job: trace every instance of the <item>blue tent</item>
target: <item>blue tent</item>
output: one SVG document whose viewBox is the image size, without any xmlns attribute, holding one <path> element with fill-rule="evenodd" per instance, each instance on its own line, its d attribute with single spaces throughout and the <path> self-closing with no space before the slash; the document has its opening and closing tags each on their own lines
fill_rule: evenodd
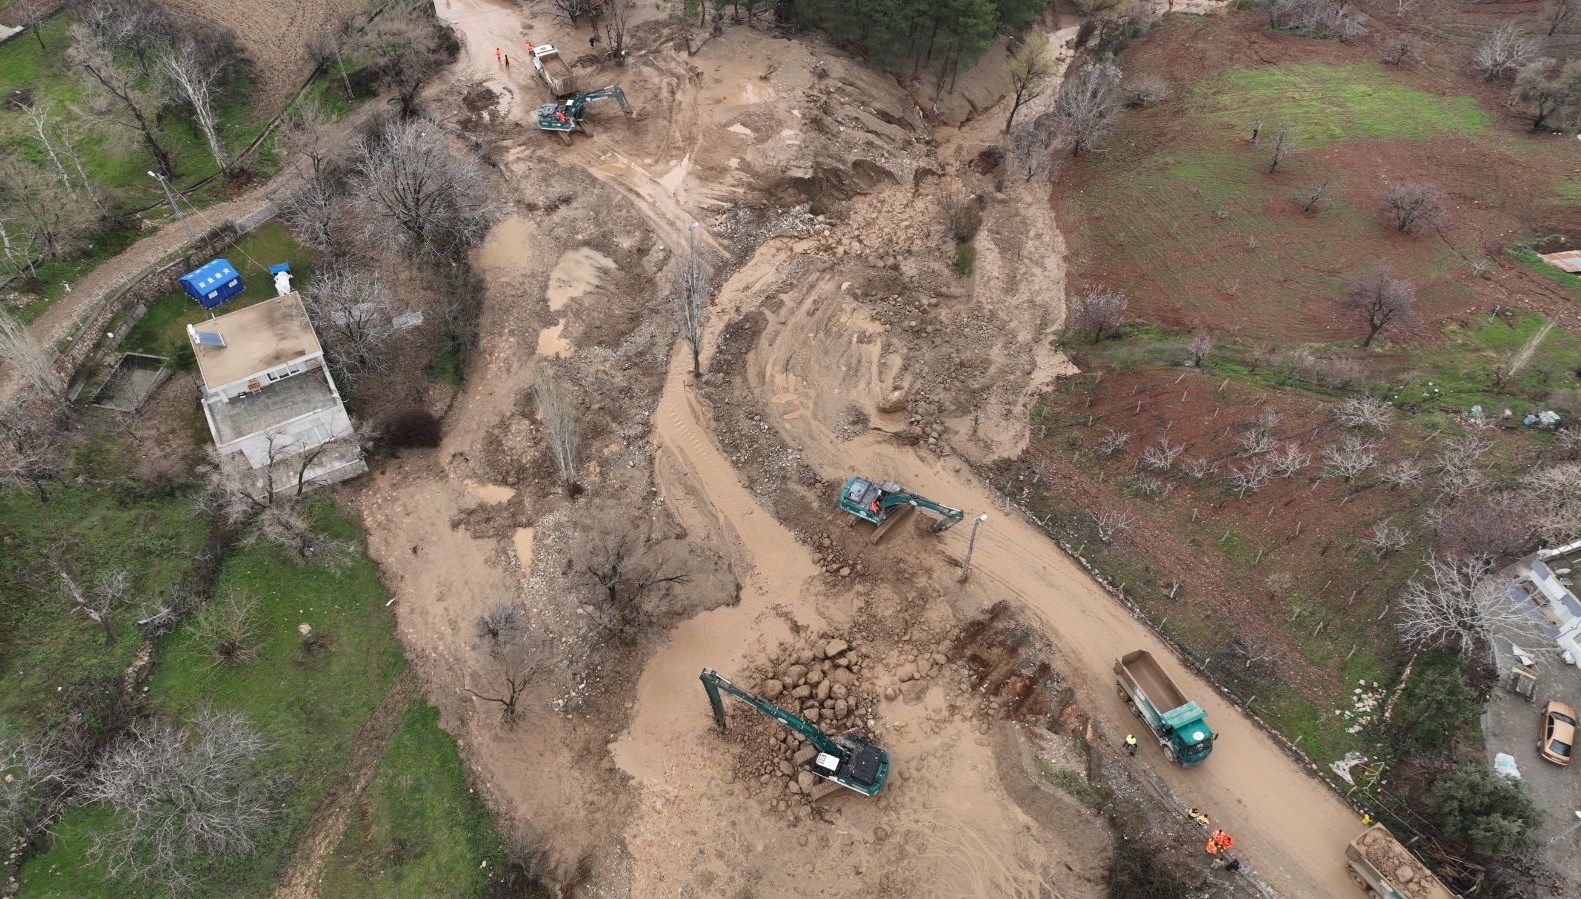
<svg viewBox="0 0 1581 899">
<path fill-rule="evenodd" d="M 227 259 L 215 259 L 179 279 L 184 292 L 208 309 L 213 309 L 242 292 L 243 284 L 238 273 Z"/>
</svg>

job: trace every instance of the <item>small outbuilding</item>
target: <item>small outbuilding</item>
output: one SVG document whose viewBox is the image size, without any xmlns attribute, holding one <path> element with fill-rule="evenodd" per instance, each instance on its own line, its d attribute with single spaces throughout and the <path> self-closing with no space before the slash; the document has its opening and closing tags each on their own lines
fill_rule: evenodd
<svg viewBox="0 0 1581 899">
<path fill-rule="evenodd" d="M 1567 250 L 1565 251 L 1546 254 L 1541 254 L 1540 258 L 1549 264 L 1566 272 L 1574 274 L 1581 274 L 1581 250 Z"/>
</svg>

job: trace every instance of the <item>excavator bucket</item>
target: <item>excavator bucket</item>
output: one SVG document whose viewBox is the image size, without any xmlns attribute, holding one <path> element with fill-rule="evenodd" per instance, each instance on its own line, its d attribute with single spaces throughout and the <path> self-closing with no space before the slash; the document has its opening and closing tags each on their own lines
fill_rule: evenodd
<svg viewBox="0 0 1581 899">
<path fill-rule="evenodd" d="M 877 544 L 893 528 L 903 519 L 907 519 L 915 510 L 915 506 L 905 505 L 895 507 L 887 516 L 874 530 L 870 540 L 870 544 Z"/>
</svg>

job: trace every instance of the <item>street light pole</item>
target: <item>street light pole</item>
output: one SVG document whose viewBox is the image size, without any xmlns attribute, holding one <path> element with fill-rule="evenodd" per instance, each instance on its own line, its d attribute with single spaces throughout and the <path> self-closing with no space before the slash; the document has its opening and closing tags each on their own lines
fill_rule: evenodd
<svg viewBox="0 0 1581 899">
<path fill-rule="evenodd" d="M 1575 811 L 1574 814 L 1577 819 L 1577 821 L 1562 832 L 1547 840 L 1544 844 L 1545 848 L 1550 847 L 1572 833 L 1581 828 L 1581 811 Z"/>
<path fill-rule="evenodd" d="M 152 171 L 146 173 L 160 184 L 171 207 L 181 224 L 190 242 L 195 242 L 195 237 L 178 205 L 165 177 Z"/>
<path fill-rule="evenodd" d="M 972 556 L 979 527 L 988 519 L 987 513 L 981 513 L 974 521 L 969 540 L 968 549 L 965 556 L 960 580 L 964 582 L 968 579 L 971 565 Z"/>
</svg>

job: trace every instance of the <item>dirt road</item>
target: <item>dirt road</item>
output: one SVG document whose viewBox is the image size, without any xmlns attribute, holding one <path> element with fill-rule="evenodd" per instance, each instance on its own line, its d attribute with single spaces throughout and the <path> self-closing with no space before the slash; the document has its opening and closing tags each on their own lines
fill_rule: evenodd
<svg viewBox="0 0 1581 899">
<path fill-rule="evenodd" d="M 595 845 L 608 852 L 611 833 L 621 833 L 612 895 L 777 895 L 788 882 L 825 896 L 1101 896 L 1107 829 L 1059 790 L 1028 801 L 1005 727 L 943 681 L 907 684 L 894 671 L 872 664 L 878 737 L 895 754 L 895 780 L 875 802 L 840 794 L 811 808 L 763 793 L 784 781 L 756 773 L 741 744 L 714 732 L 696 675 L 705 664 L 731 673 L 757 671 L 784 643 L 867 630 L 920 631 L 910 646 L 937 640 L 955 621 L 1002 601 L 1028 614 L 1048 634 L 1080 702 L 1115 743 L 1135 725 L 1114 690 L 1110 666 L 1119 654 L 1140 647 L 1173 658 L 1142 626 L 1034 527 L 998 512 L 999 499 L 947 445 L 969 448 L 974 459 L 1012 454 L 1025 442 L 1028 398 L 1068 364 L 1047 346 L 1063 312 L 1063 246 L 1044 195 L 1013 185 L 994 198 L 979 238 L 979 271 L 941 286 L 934 301 L 897 306 L 883 267 L 920 280 L 935 277 L 914 261 L 948 247 L 925 176 L 957 179 L 982 147 L 970 135 L 941 127 L 919 140 L 922 124 L 899 90 L 863 68 L 744 28 L 729 28 L 694 56 L 656 20 L 646 44 L 618 74 L 639 115 L 627 121 L 600 111 L 608 127 L 565 150 L 528 130 L 504 166 L 523 202 L 554 201 L 533 215 L 503 223 L 480 256 L 488 297 L 481 355 L 449 420 L 443 448 L 434 457 L 399 460 L 367 489 L 370 548 L 395 585 L 402 635 L 488 791 L 516 826 L 550 829 L 549 845 L 564 853 Z M 672 356 L 651 415 L 652 486 L 688 537 L 723 556 L 741 583 L 739 601 L 678 624 L 643 665 L 621 725 L 596 716 L 547 716 L 528 730 L 506 735 L 456 685 L 479 682 L 483 667 L 467 625 L 489 599 L 519 589 L 535 613 L 572 571 L 563 506 L 528 483 L 478 484 L 481 447 L 499 430 L 525 430 L 514 398 L 531 382 L 523 360 L 538 355 L 615 357 L 589 318 L 631 302 L 633 293 L 609 290 L 555 304 L 555 273 L 575 258 L 612 258 L 627 243 L 643 253 L 658 292 L 674 248 L 694 218 L 710 218 L 706 247 L 740 248 L 712 309 L 707 346 L 711 368 L 727 345 L 739 369 L 706 390 L 689 377 L 682 354 Z M 1280 896 L 1349 895 L 1343 845 L 1358 827 L 1349 811 L 1203 683 L 1171 666 L 1223 737 L 1204 767 L 1181 772 L 1149 747 L 1137 763 L 1148 765 L 1184 805 L 1196 803 L 1240 838 L 1246 861 Z M 794 527 L 775 517 L 806 480 L 748 470 L 752 450 L 741 430 L 782 442 L 774 471 L 890 478 L 953 505 L 991 513 L 979 538 L 971 580 L 956 582 L 969 528 L 933 540 L 901 529 L 849 577 L 830 573 L 808 532 L 841 528 L 832 497 L 798 498 Z M 443 0 L 440 15 L 453 18 L 468 37 L 460 73 L 526 98 L 525 67 L 506 74 L 492 50 L 509 37 L 547 28 L 491 0 Z M 743 242 L 741 233 L 780 213 L 759 209 L 759 219 L 729 218 L 732 202 L 753 190 L 778 196 L 823 185 L 834 223 L 803 211 L 791 235 Z M 917 440 L 917 413 L 879 411 L 896 390 L 929 407 L 939 439 Z M 603 472 L 632 466 L 638 436 L 588 448 Z M 469 534 L 456 522 L 495 508 L 533 528 Z M 730 326 L 752 315 L 751 350 L 731 344 Z M 526 128 L 530 102 L 510 101 L 508 118 Z M 624 418 L 644 429 L 647 408 L 633 408 Z M 589 257 L 570 241 L 601 241 Z M 620 779 L 603 779 L 600 766 L 618 766 Z M 572 45 L 571 30 L 544 35 Z"/>
</svg>

